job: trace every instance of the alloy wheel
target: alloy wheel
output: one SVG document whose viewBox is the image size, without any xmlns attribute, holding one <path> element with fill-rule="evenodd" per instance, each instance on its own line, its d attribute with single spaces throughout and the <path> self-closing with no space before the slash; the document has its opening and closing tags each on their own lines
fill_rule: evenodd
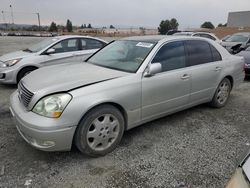
<svg viewBox="0 0 250 188">
<path fill-rule="evenodd" d="M 218 103 L 223 104 L 226 102 L 229 96 L 230 90 L 230 85 L 226 82 L 225 81 L 221 83 L 218 89 L 217 95 L 217 99 Z"/>
<path fill-rule="evenodd" d="M 120 126 L 119 122 L 117 118 L 111 114 L 103 114 L 94 120 L 89 127 L 88 131 L 87 132 L 87 143 L 91 149 L 95 150 L 96 151 L 101 151 L 106 149 L 110 147 L 115 141 L 118 138 Z"/>
</svg>

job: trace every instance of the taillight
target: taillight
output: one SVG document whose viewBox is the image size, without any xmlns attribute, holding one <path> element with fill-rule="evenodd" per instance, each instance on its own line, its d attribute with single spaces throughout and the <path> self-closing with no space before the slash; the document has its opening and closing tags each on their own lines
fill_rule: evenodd
<svg viewBox="0 0 250 188">
<path fill-rule="evenodd" d="M 247 68 L 247 64 L 246 63 L 242 63 L 242 71 L 245 72 L 245 68 Z"/>
</svg>

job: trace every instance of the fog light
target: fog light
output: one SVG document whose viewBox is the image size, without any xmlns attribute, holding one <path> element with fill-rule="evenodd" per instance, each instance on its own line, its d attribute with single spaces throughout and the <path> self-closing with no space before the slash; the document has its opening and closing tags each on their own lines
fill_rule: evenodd
<svg viewBox="0 0 250 188">
<path fill-rule="evenodd" d="M 49 148 L 55 146 L 55 142 L 53 141 L 44 141 L 36 139 L 35 140 L 34 138 L 30 140 L 32 145 L 33 145 L 40 148 Z"/>
<path fill-rule="evenodd" d="M 41 145 L 45 147 L 50 147 L 55 146 L 55 142 L 51 141 L 44 141 Z"/>
</svg>

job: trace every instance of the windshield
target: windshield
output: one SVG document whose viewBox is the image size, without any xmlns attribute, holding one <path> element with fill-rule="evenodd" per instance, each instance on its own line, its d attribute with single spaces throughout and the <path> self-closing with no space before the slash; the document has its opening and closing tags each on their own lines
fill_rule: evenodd
<svg viewBox="0 0 250 188">
<path fill-rule="evenodd" d="M 135 73 L 154 46 L 156 44 L 152 42 L 128 41 L 130 40 L 119 40 L 112 43 L 105 47 L 89 59 L 87 62 L 104 67 L 123 71 L 127 72 L 131 72 Z"/>
<path fill-rule="evenodd" d="M 238 35 L 232 35 L 224 41 L 229 42 L 247 42 L 247 41 L 249 37 L 250 36 L 242 35 L 236 34 Z"/>
<path fill-rule="evenodd" d="M 47 39 L 46 39 L 34 45 L 33 45 L 30 47 L 24 50 L 25 51 L 34 52 L 38 52 L 47 47 L 53 43 L 59 40 L 58 38 L 49 38 Z"/>
</svg>

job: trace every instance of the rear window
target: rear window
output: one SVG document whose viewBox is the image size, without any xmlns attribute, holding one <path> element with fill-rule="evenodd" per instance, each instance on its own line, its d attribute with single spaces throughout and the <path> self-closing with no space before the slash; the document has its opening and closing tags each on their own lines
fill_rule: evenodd
<svg viewBox="0 0 250 188">
<path fill-rule="evenodd" d="M 85 39 L 81 39 L 82 49 L 84 50 L 97 49 L 101 48 L 105 46 L 105 43 L 102 42 L 94 39 L 83 38 Z"/>
<path fill-rule="evenodd" d="M 203 41 L 195 40 L 191 40 L 193 41 L 185 41 L 185 43 L 188 55 L 188 65 L 191 66 L 202 64 L 206 63 L 213 62 L 213 57 L 211 51 L 210 46 L 207 42 Z"/>
<path fill-rule="evenodd" d="M 210 45 L 211 50 L 213 58 L 213 61 L 221 61 L 222 59 L 221 55 L 216 48 L 212 45 Z"/>
</svg>

